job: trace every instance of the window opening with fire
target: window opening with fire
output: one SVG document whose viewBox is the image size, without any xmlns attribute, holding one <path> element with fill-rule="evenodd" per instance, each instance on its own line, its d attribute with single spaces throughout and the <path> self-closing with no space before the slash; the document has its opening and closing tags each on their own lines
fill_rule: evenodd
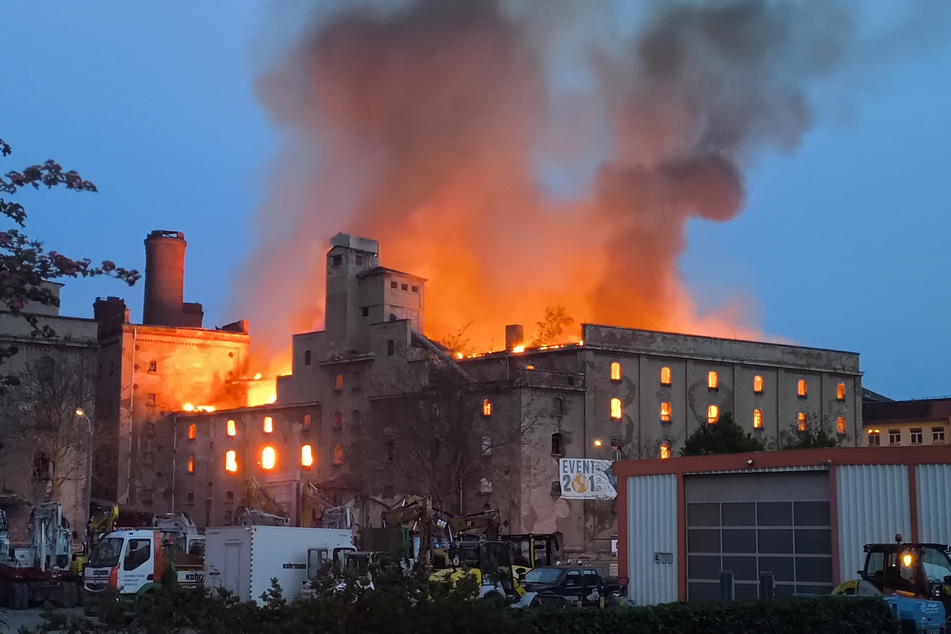
<svg viewBox="0 0 951 634">
<path fill-rule="evenodd" d="M 846 388 L 845 383 L 839 383 L 837 386 L 837 400 L 845 400 L 846 394 Z"/>
<path fill-rule="evenodd" d="M 797 416 L 797 427 L 798 431 L 802 432 L 806 431 L 806 416 L 805 412 L 799 412 Z"/>
<path fill-rule="evenodd" d="M 837 433 L 841 435 L 846 434 L 846 420 L 844 416 L 839 416 L 837 419 Z"/>
<path fill-rule="evenodd" d="M 343 462 L 343 447 L 340 443 L 334 447 L 334 465 L 341 465 Z"/>
<path fill-rule="evenodd" d="M 236 437 L 236 422 L 232 419 L 228 419 L 226 425 L 226 432 L 227 436 L 232 437 Z"/>
<path fill-rule="evenodd" d="M 660 416 L 661 422 L 671 422 L 671 402 L 661 402 L 660 409 Z"/>
<path fill-rule="evenodd" d="M 661 367 L 660 380 L 661 385 L 671 385 L 671 371 L 670 367 Z"/>
<path fill-rule="evenodd" d="M 491 416 L 492 412 L 492 403 L 488 398 L 484 398 L 482 404 L 482 414 L 485 418 Z"/>
<path fill-rule="evenodd" d="M 269 416 L 265 416 L 263 420 L 263 432 L 269 434 L 273 432 L 273 417 Z"/>
<path fill-rule="evenodd" d="M 753 428 L 759 430 L 763 429 L 763 413 L 761 409 L 754 409 L 753 416 Z"/>
<path fill-rule="evenodd" d="M 671 451 L 669 442 L 664 441 L 660 446 L 660 459 L 669 459 L 671 456 Z"/>
<path fill-rule="evenodd" d="M 611 398 L 610 405 L 610 412 L 612 420 L 621 420 L 623 416 L 623 412 L 622 405 L 620 398 Z"/>
<path fill-rule="evenodd" d="M 708 389 L 713 390 L 718 389 L 718 373 L 715 371 L 709 371 L 708 374 Z"/>
<path fill-rule="evenodd" d="M 800 379 L 797 383 L 797 393 L 799 397 L 807 397 L 807 384 L 805 380 Z"/>
<path fill-rule="evenodd" d="M 610 366 L 610 379 L 613 381 L 620 381 L 622 377 L 621 374 L 621 364 L 618 362 L 612 362 Z"/>
<path fill-rule="evenodd" d="M 188 427 L 188 431 L 187 436 L 189 440 L 195 440 L 197 436 L 197 428 L 196 424 L 190 424 Z"/>
<path fill-rule="evenodd" d="M 764 389 L 764 381 L 762 376 L 756 375 L 753 381 L 753 386 L 754 392 L 759 394 L 763 393 Z"/>
<path fill-rule="evenodd" d="M 719 416 L 719 407 L 716 405 L 709 405 L 707 414 L 708 424 L 714 424 L 718 422 Z"/>
<path fill-rule="evenodd" d="M 301 467 L 309 467 L 313 466 L 314 462 L 314 455 L 312 445 L 308 444 L 304 444 L 301 448 Z"/>
<path fill-rule="evenodd" d="M 231 472 L 236 472 L 238 468 L 236 457 L 236 450 L 228 450 L 225 455 L 225 467 L 226 471 Z"/>
</svg>

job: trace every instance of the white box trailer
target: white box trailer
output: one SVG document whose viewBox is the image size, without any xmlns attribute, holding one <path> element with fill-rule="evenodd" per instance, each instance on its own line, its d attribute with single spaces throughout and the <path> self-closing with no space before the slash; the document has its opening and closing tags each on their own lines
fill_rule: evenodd
<svg viewBox="0 0 951 634">
<path fill-rule="evenodd" d="M 205 587 L 209 589 L 222 588 L 234 593 L 242 601 L 254 600 L 261 604 L 261 595 L 271 587 L 271 579 L 276 578 L 281 587 L 284 598 L 290 601 L 299 599 L 303 585 L 308 579 L 308 552 L 316 550 L 314 554 L 319 561 L 330 561 L 337 549 L 354 549 L 353 533 L 349 530 L 276 526 L 229 526 L 207 528 L 205 532 Z"/>
</svg>

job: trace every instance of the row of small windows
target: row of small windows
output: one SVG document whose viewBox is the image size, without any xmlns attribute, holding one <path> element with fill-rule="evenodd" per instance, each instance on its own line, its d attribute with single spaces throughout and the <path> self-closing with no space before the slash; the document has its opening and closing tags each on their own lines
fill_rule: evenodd
<svg viewBox="0 0 951 634">
<path fill-rule="evenodd" d="M 278 456 L 277 450 L 271 446 L 266 446 L 261 450 L 259 464 L 264 470 L 272 470 L 277 466 Z M 314 466 L 316 459 L 312 444 L 303 444 L 300 450 L 300 466 L 306 468 Z M 233 473 L 238 471 L 239 467 L 236 450 L 227 450 L 225 454 L 225 470 Z M 334 465 L 340 465 L 343 461 L 343 446 L 339 444 L 334 447 Z M 195 473 L 195 455 L 191 454 L 187 460 L 187 473 Z"/>
<path fill-rule="evenodd" d="M 262 431 L 266 434 L 271 434 L 274 430 L 274 421 L 272 416 L 267 416 L 263 418 Z M 237 435 L 237 423 L 233 418 L 226 421 L 225 431 L 227 436 L 234 437 Z M 334 413 L 334 429 L 339 430 L 343 429 L 344 425 L 344 418 L 342 412 L 338 411 Z M 362 415 L 360 410 L 353 410 L 351 414 L 351 424 L 358 427 L 362 421 Z M 197 436 L 197 425 L 193 423 L 187 427 L 187 438 L 190 440 L 196 440 Z M 303 419 L 302 431 L 310 431 L 312 423 L 312 415 L 306 414 Z"/>
<path fill-rule="evenodd" d="M 922 428 L 912 428 L 910 431 L 910 445 L 919 445 L 923 444 L 924 434 Z M 945 431 L 944 427 L 932 427 L 932 444 L 943 444 L 945 441 Z M 891 446 L 897 446 L 901 445 L 901 429 L 888 429 L 888 444 Z M 868 430 L 868 446 L 881 446 L 880 430 L 876 429 Z"/>
<path fill-rule="evenodd" d="M 661 385 L 669 386 L 672 382 L 671 371 L 671 367 L 663 366 L 660 372 L 660 381 Z M 621 369 L 621 364 L 618 362 L 612 362 L 610 366 L 610 377 L 612 381 L 620 381 L 622 376 Z M 709 370 L 707 378 L 708 389 L 713 390 L 718 390 L 718 372 Z M 760 374 L 753 377 L 753 389 L 755 393 L 763 393 L 764 389 L 764 379 Z M 797 394 L 801 397 L 807 396 L 807 381 L 800 379 L 797 383 Z M 844 400 L 846 396 L 846 387 L 845 383 L 838 383 L 836 391 L 837 400 Z"/>
<path fill-rule="evenodd" d="M 415 285 L 410 286 L 405 283 L 400 284 L 396 281 L 391 280 L 390 285 L 390 289 L 398 289 L 404 291 L 410 290 L 411 287 L 411 292 L 415 293 L 419 293 L 419 287 Z"/>
</svg>

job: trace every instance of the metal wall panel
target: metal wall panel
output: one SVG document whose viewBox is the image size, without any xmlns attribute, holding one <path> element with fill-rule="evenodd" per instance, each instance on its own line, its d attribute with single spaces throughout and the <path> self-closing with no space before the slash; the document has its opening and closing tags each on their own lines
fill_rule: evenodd
<svg viewBox="0 0 951 634">
<path fill-rule="evenodd" d="M 907 540 L 911 541 L 911 527 L 908 470 L 906 465 L 848 465 L 838 467 L 836 473 L 838 517 L 840 577 L 836 582 L 857 578 L 856 572 L 864 566 L 863 546 L 868 543 L 892 542 L 897 532 Z"/>
<path fill-rule="evenodd" d="M 916 465 L 917 504 L 918 508 L 918 540 L 922 542 L 933 542 L 945 544 L 951 543 L 951 488 L 951 465 Z"/>
<path fill-rule="evenodd" d="M 678 573 L 679 567 L 677 509 L 677 475 L 649 475 L 628 478 L 627 511 L 628 515 L 627 538 L 628 552 L 629 596 L 638 606 L 678 601 Z"/>
</svg>

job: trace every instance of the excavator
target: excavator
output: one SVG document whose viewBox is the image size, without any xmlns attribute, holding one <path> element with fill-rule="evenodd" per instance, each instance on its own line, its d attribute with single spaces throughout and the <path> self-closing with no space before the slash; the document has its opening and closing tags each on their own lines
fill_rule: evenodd
<svg viewBox="0 0 951 634">
<path fill-rule="evenodd" d="M 233 518 L 232 525 L 239 526 L 265 525 L 272 526 L 286 526 L 290 524 L 290 519 L 282 507 L 269 495 L 261 484 L 255 478 L 251 477 L 246 480 L 243 501 L 243 505 L 236 510 Z"/>
<path fill-rule="evenodd" d="M 351 510 L 348 506 L 335 505 L 321 493 L 316 486 L 309 482 L 302 482 L 300 493 L 300 527 L 316 527 L 340 529 L 351 529 L 353 525 L 353 518 Z"/>
<path fill-rule="evenodd" d="M 71 571 L 79 576 L 88 562 L 90 554 L 95 546 L 103 536 L 113 531 L 119 516 L 119 506 L 113 503 L 108 509 L 97 514 L 89 519 L 83 546 L 83 552 L 74 556 L 71 563 Z"/>
</svg>

